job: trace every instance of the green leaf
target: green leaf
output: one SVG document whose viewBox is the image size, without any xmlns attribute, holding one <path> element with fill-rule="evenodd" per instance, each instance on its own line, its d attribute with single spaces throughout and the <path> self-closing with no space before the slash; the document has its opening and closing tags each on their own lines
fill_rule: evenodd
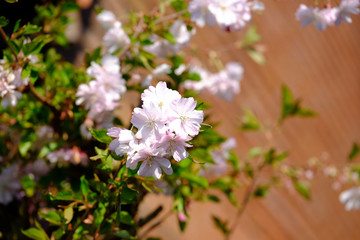
<svg viewBox="0 0 360 240">
<path fill-rule="evenodd" d="M 135 223 L 135 221 L 134 221 L 132 216 L 127 212 L 125 211 L 121 211 L 120 214 L 120 222 L 128 225 L 134 225 Z"/>
<path fill-rule="evenodd" d="M 73 208 L 71 207 L 67 207 L 66 209 L 65 207 L 64 213 L 64 217 L 66 220 L 66 222 L 64 223 L 68 224 L 70 223 L 73 217 L 74 213 Z"/>
<path fill-rule="evenodd" d="M 255 49 L 251 48 L 247 50 L 247 52 L 250 58 L 255 62 L 260 65 L 265 65 L 266 61 L 265 56 L 260 52 Z"/>
<path fill-rule="evenodd" d="M 75 11 L 79 10 L 80 8 L 75 2 L 71 1 L 66 1 L 68 2 L 64 2 L 61 6 L 61 11 L 64 13 L 68 12 Z"/>
<path fill-rule="evenodd" d="M 39 240 L 47 240 L 49 239 L 48 236 L 46 236 L 43 232 L 38 229 L 34 228 L 30 228 L 26 230 L 21 230 L 22 234 L 23 234 L 29 238 Z"/>
<path fill-rule="evenodd" d="M 250 26 L 244 37 L 242 41 L 242 47 L 247 47 L 252 45 L 260 41 L 261 40 L 261 36 L 258 34 L 257 29 L 255 25 L 251 25 L 253 26 Z"/>
<path fill-rule="evenodd" d="M 171 44 L 176 44 L 176 42 L 174 36 L 169 32 L 163 32 L 162 35 L 162 37 L 169 41 Z"/>
<path fill-rule="evenodd" d="M 101 202 L 99 202 L 98 207 L 95 209 L 94 214 L 94 223 L 95 227 L 99 227 L 103 221 L 104 220 L 104 216 L 106 212 L 106 209 L 105 205 Z"/>
<path fill-rule="evenodd" d="M 225 237 L 229 235 L 230 233 L 230 229 L 228 227 L 228 223 L 215 216 L 212 216 L 213 221 L 216 227 L 222 232 Z"/>
<path fill-rule="evenodd" d="M 124 186 L 121 191 L 121 202 L 122 204 L 126 204 L 133 203 L 131 202 L 137 201 L 137 197 L 138 193 L 137 191 L 129 188 L 125 186 Z"/>
<path fill-rule="evenodd" d="M 282 90 L 282 115 L 280 119 L 280 123 L 281 122 L 286 118 L 290 116 L 311 117 L 317 115 L 312 110 L 304 108 L 301 107 L 299 99 L 293 101 L 293 97 L 291 92 L 289 88 L 285 85 L 283 85 Z"/>
<path fill-rule="evenodd" d="M 187 226 L 187 222 L 183 222 L 178 219 L 178 223 L 181 231 L 184 232 Z"/>
<path fill-rule="evenodd" d="M 63 201 L 73 200 L 73 195 L 71 191 L 62 191 L 60 192 L 55 196 L 50 195 L 50 199 L 53 200 L 65 200 Z"/>
<path fill-rule="evenodd" d="M 220 202 L 220 200 L 217 196 L 213 195 L 207 195 L 206 198 L 208 201 L 216 202 Z"/>
<path fill-rule="evenodd" d="M 55 231 L 53 232 L 55 239 L 61 239 L 61 238 L 66 232 L 64 228 L 62 227 L 59 228 Z"/>
<path fill-rule="evenodd" d="M 232 151 L 230 151 L 229 154 L 229 158 L 226 160 L 232 165 L 233 169 L 237 172 L 240 170 L 239 161 L 239 160 L 236 154 Z"/>
<path fill-rule="evenodd" d="M 209 186 L 207 179 L 205 177 L 201 177 L 188 172 L 184 172 L 180 174 L 183 178 L 187 180 L 191 183 L 193 183 L 199 186 L 199 187 L 207 189 Z"/>
<path fill-rule="evenodd" d="M 86 196 L 88 195 L 90 191 L 89 186 L 89 184 L 85 177 L 86 176 L 82 176 L 80 179 L 80 188 L 83 195 Z"/>
<path fill-rule="evenodd" d="M 293 183 L 296 190 L 305 198 L 309 200 L 311 199 L 310 190 L 310 186 L 308 182 L 296 180 L 293 180 Z"/>
<path fill-rule="evenodd" d="M 27 153 L 30 149 L 32 145 L 32 142 L 30 141 L 26 141 L 28 142 L 20 142 L 19 145 L 19 151 L 22 157 L 25 157 Z"/>
<path fill-rule="evenodd" d="M 265 197 L 267 195 L 269 188 L 270 187 L 265 185 L 262 185 L 258 186 L 254 192 L 254 196 L 257 197 Z"/>
<path fill-rule="evenodd" d="M 241 130 L 259 130 L 260 128 L 260 123 L 256 116 L 248 109 L 244 109 L 244 114 L 241 120 L 242 125 L 240 127 Z"/>
<path fill-rule="evenodd" d="M 49 36 L 43 35 L 35 38 L 30 42 L 24 45 L 23 45 L 22 49 L 25 56 L 27 56 L 31 54 L 35 54 L 40 53 L 41 49 L 48 43 L 52 40 Z"/>
<path fill-rule="evenodd" d="M 22 178 L 21 183 L 22 186 L 25 191 L 27 197 L 32 197 L 34 195 L 35 191 L 36 183 L 31 177 L 27 175 Z"/>
<path fill-rule="evenodd" d="M 202 80 L 200 75 L 197 73 L 193 73 L 189 72 L 186 77 L 187 80 L 197 81 L 201 81 Z"/>
<path fill-rule="evenodd" d="M 85 57 L 85 61 L 88 67 L 89 65 L 90 67 L 91 62 L 99 62 L 101 59 L 101 47 L 99 47 L 95 49 L 92 54 L 86 53 Z"/>
<path fill-rule="evenodd" d="M 0 27 L 4 27 L 8 25 L 9 22 L 10 21 L 3 16 L 0 16 Z"/>
<path fill-rule="evenodd" d="M 200 163 L 210 163 L 214 164 L 214 160 L 213 160 L 211 155 L 207 149 L 199 148 L 197 148 L 191 152 L 190 156 Z"/>
<path fill-rule="evenodd" d="M 355 157 L 359 155 L 360 151 L 359 145 L 356 143 L 354 143 L 351 151 L 348 156 L 349 161 L 350 160 L 353 160 Z"/>
<path fill-rule="evenodd" d="M 105 129 L 93 129 L 91 130 L 90 131 L 91 134 L 97 141 L 108 144 L 113 140 L 110 136 L 107 135 L 107 130 Z"/>
<path fill-rule="evenodd" d="M 61 225 L 62 223 L 62 219 L 60 215 L 56 212 L 50 212 L 48 213 L 39 213 L 39 216 L 47 221 L 52 224 L 57 225 Z"/>
<path fill-rule="evenodd" d="M 4 0 L 9 3 L 14 3 L 18 2 L 18 0 Z"/>
<path fill-rule="evenodd" d="M 174 10 L 178 12 L 183 10 L 187 9 L 187 3 L 183 0 L 172 0 L 170 3 L 170 4 L 173 8 Z"/>
<path fill-rule="evenodd" d="M 26 25 L 25 25 L 21 33 L 24 35 L 28 35 L 40 32 L 42 29 L 42 27 L 36 25 L 28 24 Z"/>
<path fill-rule="evenodd" d="M 21 21 L 21 19 L 18 19 L 14 26 L 13 31 L 14 32 L 15 32 L 19 29 Z"/>
<path fill-rule="evenodd" d="M 284 160 L 288 155 L 288 152 L 284 152 L 280 154 L 276 154 L 276 150 L 273 148 L 271 148 L 264 156 L 264 163 L 267 164 L 273 165 Z"/>
<path fill-rule="evenodd" d="M 113 234 L 114 236 L 119 238 L 122 239 L 138 239 L 133 237 L 132 237 L 128 231 L 124 230 L 119 230 L 121 231 L 116 232 Z"/>
<path fill-rule="evenodd" d="M 263 148 L 261 147 L 253 147 L 253 148 L 249 150 L 248 155 L 247 153 L 248 158 L 254 158 L 261 155 L 263 152 Z"/>
</svg>

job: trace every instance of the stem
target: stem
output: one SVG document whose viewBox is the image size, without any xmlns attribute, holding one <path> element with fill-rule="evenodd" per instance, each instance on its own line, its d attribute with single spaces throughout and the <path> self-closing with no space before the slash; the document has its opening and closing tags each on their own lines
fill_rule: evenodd
<svg viewBox="0 0 360 240">
<path fill-rule="evenodd" d="M 67 240 L 71 240 L 72 238 L 73 233 L 76 231 L 76 230 L 82 223 L 85 219 L 89 213 L 91 209 L 92 208 L 89 208 L 86 204 L 86 208 L 87 207 L 85 212 L 82 216 L 80 220 L 74 227 L 70 232 L 67 238 Z"/>
<path fill-rule="evenodd" d="M 37 92 L 32 83 L 28 83 L 30 84 L 28 86 L 30 91 L 35 97 L 35 98 L 45 105 L 48 106 L 55 115 L 59 115 L 60 113 L 60 111 L 56 108 L 44 97 Z"/>
<path fill-rule="evenodd" d="M 153 23 L 156 24 L 166 21 L 170 20 L 174 18 L 176 18 L 182 15 L 187 12 L 187 9 L 183 9 L 185 10 L 182 10 L 178 12 L 168 15 L 158 19 Z"/>
<path fill-rule="evenodd" d="M 171 216 L 173 212 L 171 208 L 165 215 L 152 225 L 145 231 L 140 235 L 138 237 L 139 239 L 143 239 L 147 234 L 157 227 L 170 216 Z"/>
<path fill-rule="evenodd" d="M 253 177 L 251 184 L 248 188 L 244 198 L 241 205 L 241 208 L 237 211 L 234 222 L 233 223 L 229 229 L 229 233 L 225 238 L 225 240 L 229 240 L 231 235 L 234 231 L 237 225 L 240 218 L 244 212 L 250 201 L 256 186 L 257 180 L 260 174 L 260 171 L 266 166 L 263 163 L 258 166 L 257 173 L 258 174 Z"/>
<path fill-rule="evenodd" d="M 157 216 L 163 209 L 163 208 L 164 207 L 160 206 L 158 207 L 152 212 L 147 216 L 145 218 L 141 218 L 138 223 L 138 226 L 141 227 L 148 223 L 149 222 Z"/>
<path fill-rule="evenodd" d="M 6 44 L 14 56 L 17 63 L 19 61 L 17 55 L 15 51 L 9 43 L 8 40 L 7 36 L 2 27 L 0 27 L 0 34 L 1 36 L 4 40 Z"/>
<path fill-rule="evenodd" d="M 133 38 L 137 38 L 138 36 L 144 29 L 142 26 L 144 23 L 144 18 L 142 15 L 141 17 L 138 24 L 132 37 Z M 121 58 L 129 49 L 131 45 L 132 44 L 129 44 L 123 48 L 119 55 L 119 58 Z"/>
</svg>

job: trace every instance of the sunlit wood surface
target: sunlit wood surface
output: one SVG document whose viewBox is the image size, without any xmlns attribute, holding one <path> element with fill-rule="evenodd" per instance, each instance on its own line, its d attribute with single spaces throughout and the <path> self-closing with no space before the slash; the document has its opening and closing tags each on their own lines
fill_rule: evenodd
<svg viewBox="0 0 360 240">
<path fill-rule="evenodd" d="M 353 16 L 353 24 L 347 25 L 342 23 L 340 27 L 331 27 L 322 33 L 313 26 L 301 27 L 294 15 L 300 1 L 265 1 L 266 11 L 261 15 L 254 15 L 254 21 L 262 37 L 261 43 L 266 47 L 267 65 L 260 66 L 253 62 L 244 51 L 235 49 L 224 50 L 223 46 L 227 46 L 243 36 L 244 32 L 226 33 L 216 27 L 199 29 L 190 47 L 206 49 L 199 54 L 203 59 L 207 58 L 206 52 L 210 50 L 222 50 L 219 54 L 224 63 L 232 61 L 240 61 L 244 67 L 245 73 L 241 86 L 241 93 L 230 103 L 207 95 L 203 96 L 212 103 L 214 115 L 211 120 L 222 122 L 217 129 L 228 137 L 232 136 L 236 137 L 238 144 L 236 151 L 241 158 L 251 147 L 263 144 L 265 140 L 261 134 L 243 133 L 236 130 L 243 107 L 251 108 L 263 122 L 274 123 L 280 114 L 281 84 L 286 83 L 296 96 L 303 99 L 303 104 L 315 110 L 318 114 L 317 118 L 305 119 L 292 118 L 286 121 L 282 132 L 274 136 L 272 144 L 282 150 L 291 150 L 289 162 L 302 165 L 312 156 L 321 157 L 328 156 L 328 161 L 337 165 L 344 163 L 354 141 L 360 141 L 360 16 Z M 338 199 L 339 192 L 332 189 L 330 180 L 323 178 L 321 172 L 314 182 L 311 201 L 306 201 L 294 192 L 278 189 L 272 189 L 266 199 L 251 201 L 237 225 L 236 231 L 230 239 L 272 239 L 277 240 L 286 239 L 313 240 L 318 239 L 335 240 L 360 239 L 360 211 L 346 212 Z M 161 236 L 165 239 L 221 239 L 221 235 L 212 224 L 211 215 L 215 214 L 233 222 L 236 210 L 224 199 L 223 204 L 192 204 L 189 211 L 191 215 L 190 223 L 185 233 L 179 233 L 175 216 L 169 218 L 155 230 L 149 236 Z M 114 12 L 126 22 L 126 15 L 131 10 L 141 10 L 145 12 L 153 8 L 156 1 L 145 0 L 123 1 L 102 0 L 99 5 Z M 100 28 L 93 17 L 94 28 L 83 36 L 83 44 L 88 51 L 94 48 L 101 39 Z M 159 203 L 170 204 L 172 200 L 157 195 L 149 197 L 141 208 L 141 214 L 149 212 L 157 207 Z M 238 192 L 238 198 L 242 198 L 242 192 Z"/>
</svg>

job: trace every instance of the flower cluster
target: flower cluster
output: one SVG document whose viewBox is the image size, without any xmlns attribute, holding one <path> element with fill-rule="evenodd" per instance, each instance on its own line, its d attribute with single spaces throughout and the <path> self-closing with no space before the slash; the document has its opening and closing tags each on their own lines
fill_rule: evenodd
<svg viewBox="0 0 360 240">
<path fill-rule="evenodd" d="M 234 31 L 242 29 L 247 23 L 251 21 L 251 11 L 261 11 L 264 9 L 264 5 L 257 1 L 248 2 L 247 0 L 194 0 L 189 3 L 188 11 L 189 11 L 191 15 L 191 20 L 196 23 L 199 27 L 203 27 L 205 24 L 211 26 L 217 24 L 224 30 L 230 31 Z"/>
<path fill-rule="evenodd" d="M 86 153 L 81 151 L 76 147 L 74 147 L 70 149 L 66 148 L 63 148 L 59 150 L 51 152 L 45 157 L 49 160 L 52 165 L 60 164 L 61 165 L 68 165 L 71 163 L 75 165 L 82 164 L 80 165 L 86 166 L 88 163 L 88 157 Z"/>
<path fill-rule="evenodd" d="M 102 12 L 97 15 L 97 20 L 99 21 L 103 28 L 107 30 L 103 38 L 103 44 L 108 47 L 108 51 L 109 53 L 113 53 L 122 48 L 130 44 L 130 40 L 128 36 L 122 28 L 122 25 L 120 21 L 116 20 L 115 14 L 107 10 L 103 10 Z"/>
<path fill-rule="evenodd" d="M 310 24 L 314 24 L 318 30 L 325 30 L 327 26 L 340 25 L 341 21 L 343 21 L 347 23 L 351 23 L 352 21 L 350 14 L 359 14 L 360 12 L 359 8 L 360 2 L 359 0 L 342 0 L 339 6 L 331 8 L 330 6 L 321 10 L 317 8 L 309 7 L 303 4 L 301 4 L 296 13 L 296 19 L 300 21 L 302 26 L 304 27 Z"/>
<path fill-rule="evenodd" d="M 22 72 L 22 68 L 20 67 L 14 70 L 10 68 L 5 69 L 5 67 L 1 65 L 0 66 L 0 95 L 3 99 L 1 104 L 3 108 L 7 108 L 9 106 L 16 106 L 16 105 L 18 101 L 22 96 L 20 92 L 15 90 L 23 86 L 27 86 L 29 82 L 30 78 L 24 78 L 24 80 L 21 76 Z"/>
<path fill-rule="evenodd" d="M 125 80 L 122 77 L 120 70 L 120 65 L 119 60 L 117 57 L 110 55 L 105 55 L 101 61 L 101 66 L 93 61 L 90 66 L 87 70 L 87 74 L 96 79 L 91 81 L 87 84 L 81 84 L 78 88 L 76 95 L 78 97 L 76 104 L 81 105 L 79 104 L 85 103 L 85 108 L 89 110 L 88 116 L 92 119 L 96 119 L 97 122 L 101 122 L 107 118 L 103 117 L 109 112 L 113 111 L 118 105 L 121 95 L 126 92 Z"/>
<path fill-rule="evenodd" d="M 169 31 L 174 38 L 174 43 L 172 43 L 166 39 L 162 38 L 155 34 L 150 36 L 150 40 L 154 43 L 151 45 L 145 46 L 143 49 L 159 57 L 165 58 L 171 56 L 175 55 L 179 51 L 180 51 L 182 47 L 188 45 L 191 37 L 195 34 L 195 28 L 189 31 L 186 26 L 182 20 L 176 20 L 170 27 Z"/>
<path fill-rule="evenodd" d="M 233 95 L 240 93 L 240 81 L 242 78 L 244 70 L 240 64 L 235 62 L 231 62 L 226 65 L 225 69 L 217 73 L 211 73 L 204 69 L 196 66 L 191 68 L 190 71 L 196 73 L 201 77 L 201 81 L 191 81 L 189 80 L 185 81 L 184 86 L 185 88 L 194 90 L 200 92 L 204 90 L 208 91 L 212 94 L 217 96 L 220 98 L 230 101 L 233 99 Z"/>
<path fill-rule="evenodd" d="M 116 138 L 109 146 L 112 151 L 121 156 L 126 154 L 127 158 L 126 166 L 131 169 L 136 169 L 138 163 L 142 162 L 138 172 L 139 175 L 161 179 L 162 171 L 169 175 L 173 172 L 169 158 L 171 157 L 178 162 L 188 157 L 186 147 L 192 147 L 188 142 L 199 133 L 200 125 L 203 120 L 203 111 L 195 110 L 197 102 L 192 98 L 182 98 L 180 94 L 176 90 L 172 90 L 167 87 L 165 82 L 159 82 L 156 87 L 150 86 L 141 96 L 143 103 L 142 107 L 134 109 L 131 122 L 137 129 L 136 134 L 129 130 L 114 127 L 108 130 L 108 135 Z"/>
</svg>

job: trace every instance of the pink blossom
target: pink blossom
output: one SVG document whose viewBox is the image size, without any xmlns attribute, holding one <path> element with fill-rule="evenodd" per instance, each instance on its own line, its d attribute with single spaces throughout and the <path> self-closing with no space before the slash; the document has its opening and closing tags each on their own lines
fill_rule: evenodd
<svg viewBox="0 0 360 240">
<path fill-rule="evenodd" d="M 352 209 L 356 210 L 360 209 L 360 187 L 354 187 L 352 188 L 342 192 L 339 196 L 339 198 L 340 202 L 344 204 L 347 211 L 354 210 Z"/>
<path fill-rule="evenodd" d="M 301 25 L 304 27 L 310 24 L 314 24 L 317 28 L 319 30 L 325 30 L 328 25 L 333 25 L 335 20 L 335 9 L 328 8 L 321 10 L 317 8 L 307 7 L 306 5 L 302 4 L 301 4 L 296 13 L 296 19 L 301 21 Z"/>
<path fill-rule="evenodd" d="M 89 112 L 89 117 L 95 119 L 99 123 L 103 122 L 106 119 L 108 119 L 108 113 L 114 110 L 118 105 L 118 101 L 122 94 L 126 92 L 125 82 L 122 78 L 120 71 L 120 65 L 119 60 L 117 57 L 110 55 L 105 55 L 101 60 L 102 65 L 92 62 L 90 67 L 87 69 L 87 73 L 91 76 L 97 80 L 90 81 L 88 84 L 81 84 L 78 88 L 76 95 L 78 98 L 75 104 L 79 105 L 85 102 L 85 107 Z M 106 115 L 105 119 L 103 115 Z"/>
<path fill-rule="evenodd" d="M 247 0 L 222 0 L 220 1 L 212 1 L 209 5 L 209 10 L 215 17 L 220 27 L 225 30 L 230 30 L 234 31 L 242 29 L 251 19 L 251 12 Z"/>
<path fill-rule="evenodd" d="M 131 143 L 135 141 L 136 140 L 134 134 L 130 130 L 113 127 L 113 128 L 108 129 L 108 135 L 115 138 L 110 144 L 109 146 L 110 150 L 114 151 L 120 156 L 122 156 L 130 151 L 131 147 Z"/>
<path fill-rule="evenodd" d="M 194 0 L 189 3 L 188 10 L 191 15 L 191 20 L 196 23 L 199 27 L 204 27 L 205 25 L 212 26 L 216 24 L 216 19 L 213 13 L 209 11 L 208 5 L 212 2 L 214 1 L 212 0 Z"/>
<path fill-rule="evenodd" d="M 203 112 L 195 109 L 197 102 L 191 97 L 189 98 L 183 98 L 179 100 L 174 101 L 170 104 L 170 108 L 168 116 L 170 121 L 169 126 L 170 129 L 181 135 L 184 134 L 188 134 L 192 136 L 196 136 L 200 129 L 200 125 L 203 121 Z"/>
<path fill-rule="evenodd" d="M 154 134 L 158 135 L 159 134 L 165 130 L 165 120 L 161 113 L 161 110 L 152 102 L 148 102 L 150 103 L 144 103 L 143 108 L 135 108 L 133 112 L 133 116 L 132 117 L 131 122 L 138 130 L 137 134 L 136 132 L 136 137 L 141 138 L 145 138 L 149 136 L 150 134 Z"/>
<path fill-rule="evenodd" d="M 183 45 L 188 45 L 192 36 L 196 33 L 195 28 L 194 28 L 190 31 L 188 30 L 186 26 L 182 20 L 176 20 L 172 25 L 169 30 L 170 32 L 174 37 L 176 44 Z"/>
<path fill-rule="evenodd" d="M 99 23 L 101 24 L 104 29 L 108 29 L 114 26 L 114 25 L 117 21 L 115 16 L 114 13 L 108 10 L 103 10 L 102 12 L 98 14 L 96 18 Z"/>
<path fill-rule="evenodd" d="M 230 101 L 232 100 L 234 95 L 240 93 L 240 82 L 243 76 L 243 70 L 242 66 L 238 63 L 234 62 L 231 62 L 227 64 L 225 69 L 217 73 L 211 73 L 199 67 L 192 67 L 191 71 L 199 74 L 201 78 L 201 81 L 192 81 L 188 80 L 184 82 L 184 87 L 188 89 L 192 89 L 198 92 L 205 90 L 209 91 L 212 94 L 220 98 Z"/>
<path fill-rule="evenodd" d="M 113 25 L 105 34 L 103 38 L 103 44 L 108 47 L 108 51 L 109 53 L 113 53 L 122 48 L 130 44 L 130 40 L 128 36 L 122 28 L 120 22 L 116 22 L 118 23 Z"/>
<path fill-rule="evenodd" d="M 141 94 L 141 98 L 144 103 L 150 103 L 150 102 L 154 103 L 157 107 L 161 109 L 162 112 L 166 112 L 168 109 L 171 103 L 176 100 L 180 100 L 181 96 L 177 91 L 167 88 L 167 86 L 165 82 L 159 82 L 156 86 L 156 87 L 151 86 L 147 89 Z"/>
<path fill-rule="evenodd" d="M 335 21 L 336 25 L 340 25 L 341 21 L 343 21 L 347 23 L 351 23 L 352 21 L 350 14 L 351 13 L 358 15 L 360 12 L 359 7 L 360 3 L 359 0 L 342 0 L 340 4 L 336 9 L 335 11 L 336 19 Z"/>
<path fill-rule="evenodd" d="M 168 131 L 167 132 L 159 137 L 154 145 L 154 147 L 156 147 L 162 149 L 165 153 L 170 155 L 173 156 L 174 160 L 178 161 L 178 162 L 188 157 L 188 154 L 186 150 L 186 147 L 190 147 L 192 146 L 186 142 L 192 140 L 190 139 L 192 138 L 187 135 L 177 135 Z"/>
<path fill-rule="evenodd" d="M 54 165 L 58 164 L 60 165 L 67 166 L 71 163 L 75 165 L 81 164 L 82 165 L 86 166 L 88 163 L 88 157 L 86 153 L 81 151 L 76 147 L 74 147 L 70 149 L 66 148 L 63 148 L 56 151 L 49 153 L 46 157 L 50 162 L 50 163 Z"/>
<path fill-rule="evenodd" d="M 138 175 L 150 177 L 152 176 L 157 179 L 160 179 L 162 174 L 162 170 L 168 175 L 172 174 L 172 170 L 170 161 L 166 158 L 165 158 L 160 154 L 158 150 L 155 149 L 148 146 L 145 146 L 145 147 L 139 150 L 136 154 L 136 155 L 131 158 L 131 161 L 128 161 L 127 164 L 132 169 L 136 166 L 138 162 L 142 162 L 142 163 L 138 171 Z M 136 165 L 133 164 L 136 163 Z"/>
<path fill-rule="evenodd" d="M 184 45 L 188 45 L 189 42 L 191 37 L 195 34 L 195 29 L 189 31 L 186 26 L 181 20 L 176 20 L 170 28 L 170 32 L 173 36 L 175 41 L 174 45 L 167 40 L 159 37 L 160 36 L 154 35 L 150 36 L 150 40 L 154 43 L 151 45 L 144 46 L 144 50 L 145 50 L 159 57 L 165 58 L 168 57 L 175 55 Z"/>
<path fill-rule="evenodd" d="M 34 178 L 38 178 L 47 174 L 51 169 L 48 163 L 43 159 L 37 159 L 36 161 L 31 163 L 26 166 L 25 171 L 30 174 Z"/>
</svg>

